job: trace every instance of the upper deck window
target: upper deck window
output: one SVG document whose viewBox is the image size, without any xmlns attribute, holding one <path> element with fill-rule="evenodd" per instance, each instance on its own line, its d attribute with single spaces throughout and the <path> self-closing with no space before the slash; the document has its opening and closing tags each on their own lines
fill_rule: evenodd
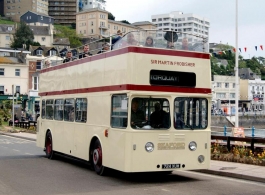
<svg viewBox="0 0 265 195">
<path fill-rule="evenodd" d="M 192 129 L 190 130 L 199 129 L 203 129 L 207 128 L 208 122 L 208 103 L 207 99 L 203 98 L 190 98 L 182 97 L 180 98 L 176 98 L 174 103 L 175 107 L 174 114 L 174 125 L 175 129 Z"/>
</svg>

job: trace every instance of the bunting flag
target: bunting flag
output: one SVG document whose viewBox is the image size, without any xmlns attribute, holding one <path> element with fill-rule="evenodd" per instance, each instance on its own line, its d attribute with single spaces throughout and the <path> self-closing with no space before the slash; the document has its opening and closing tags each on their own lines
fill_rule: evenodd
<svg viewBox="0 0 265 195">
<path fill-rule="evenodd" d="M 210 53 L 211 58 L 212 57 L 212 53 Z"/>
<path fill-rule="evenodd" d="M 227 55 L 227 53 L 228 51 L 231 56 L 232 52 L 236 53 L 236 48 L 233 48 L 231 49 L 220 51 L 213 52 L 211 56 L 217 57 L 217 55 Z M 253 47 L 256 49 L 254 50 L 258 51 L 263 50 L 263 45 L 259 45 L 258 47 L 257 45 Z M 250 52 L 248 51 L 252 49 L 248 49 L 247 47 L 242 47 L 244 48 L 238 48 L 239 52 L 242 53 L 242 50 L 241 49 L 245 50 L 243 51 L 246 52 Z"/>
</svg>

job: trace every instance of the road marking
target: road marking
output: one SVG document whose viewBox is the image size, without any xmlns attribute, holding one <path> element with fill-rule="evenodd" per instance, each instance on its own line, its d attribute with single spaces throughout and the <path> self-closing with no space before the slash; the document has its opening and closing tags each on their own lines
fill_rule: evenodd
<svg viewBox="0 0 265 195">
<path fill-rule="evenodd" d="M 34 154 L 28 153 L 24 153 L 28 155 L 32 155 Z"/>
<path fill-rule="evenodd" d="M 27 137 L 23 138 L 14 137 L 6 135 L 1 135 L 0 133 L 1 136 L 10 138 L 11 139 L 22 140 L 22 142 L 37 142 L 33 140 L 28 140 L 24 139 Z M 0 140 L 1 142 L 1 138 Z"/>
<path fill-rule="evenodd" d="M 20 152 L 19 150 L 13 149 L 11 150 L 15 151 Z"/>
</svg>

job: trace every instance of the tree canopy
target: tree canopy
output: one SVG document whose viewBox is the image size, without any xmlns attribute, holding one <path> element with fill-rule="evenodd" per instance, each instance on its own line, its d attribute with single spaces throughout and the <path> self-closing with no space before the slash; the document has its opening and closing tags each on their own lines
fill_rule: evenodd
<svg viewBox="0 0 265 195">
<path fill-rule="evenodd" d="M 120 22 L 128 24 L 132 24 L 130 23 L 126 20 L 121 20 Z"/>
<path fill-rule="evenodd" d="M 113 20 L 115 20 L 115 16 L 111 13 L 109 11 L 108 15 L 108 19 Z"/>
<path fill-rule="evenodd" d="M 227 52 L 224 54 L 225 53 L 219 54 L 214 55 L 216 56 L 211 57 L 211 67 L 212 75 L 234 75 L 235 59 L 235 54 L 231 52 Z M 265 67 L 264 69 L 265 63 L 265 58 L 263 57 L 255 57 L 255 56 L 250 59 L 244 59 L 243 56 L 239 55 L 238 67 L 241 68 L 249 68 L 255 73 L 262 76 L 260 77 L 265 80 Z M 220 46 L 223 48 L 220 48 L 221 51 L 226 50 L 233 48 L 232 46 L 228 46 L 224 47 Z M 223 59 L 226 60 L 228 64 L 225 66 L 218 62 Z"/>
<path fill-rule="evenodd" d="M 32 45 L 34 41 L 34 35 L 32 31 L 28 25 L 25 22 L 21 21 L 19 26 L 16 30 L 15 34 L 13 35 L 13 39 L 11 43 L 11 48 L 22 48 L 24 43 L 25 45 L 26 43 L 26 49 L 29 49 L 29 45 Z"/>
</svg>

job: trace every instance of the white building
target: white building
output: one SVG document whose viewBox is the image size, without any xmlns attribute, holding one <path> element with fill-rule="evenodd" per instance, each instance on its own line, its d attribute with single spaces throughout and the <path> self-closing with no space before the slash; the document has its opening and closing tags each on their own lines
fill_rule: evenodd
<svg viewBox="0 0 265 195">
<path fill-rule="evenodd" d="M 28 65 L 20 63 L 16 58 L 12 57 L 0 57 L 0 102 L 3 100 L 12 99 L 12 85 L 14 85 L 14 93 L 18 93 L 19 95 L 20 96 L 15 99 L 22 101 L 25 108 L 25 104 L 24 104 L 28 97 Z"/>
<path fill-rule="evenodd" d="M 230 114 L 230 110 L 232 110 L 232 114 L 235 110 L 235 76 L 227 76 L 215 75 L 213 76 L 212 87 L 212 103 L 217 106 L 218 102 L 220 102 L 219 108 L 220 106 L 223 111 L 226 110 L 227 110 L 227 114 Z"/>
<path fill-rule="evenodd" d="M 241 90 L 240 96 L 242 100 L 245 100 L 245 103 L 243 103 L 242 107 L 246 107 L 252 111 L 258 110 L 256 111 L 264 110 L 264 95 L 265 85 L 265 81 L 260 79 L 250 80 L 242 80 L 241 78 L 240 83 L 240 92 Z"/>
<path fill-rule="evenodd" d="M 210 23 L 208 19 L 191 13 L 185 14 L 182 12 L 178 11 L 174 11 L 166 14 L 161 14 L 153 15 L 151 16 L 152 22 L 153 23 L 157 25 L 157 29 L 160 30 L 172 30 L 180 32 L 179 37 L 178 42 L 181 42 L 183 37 L 187 37 L 189 42 L 197 42 L 199 38 L 197 37 L 209 38 L 209 33 Z M 199 37 L 190 36 L 187 34 L 191 34 Z M 162 35 L 161 38 L 162 40 Z"/>
<path fill-rule="evenodd" d="M 104 10 L 106 10 L 106 1 L 104 0 L 80 0 L 82 3 L 82 9 L 83 11 L 86 10 L 94 8 L 98 8 Z M 80 8 L 80 5 L 79 6 Z"/>
</svg>

